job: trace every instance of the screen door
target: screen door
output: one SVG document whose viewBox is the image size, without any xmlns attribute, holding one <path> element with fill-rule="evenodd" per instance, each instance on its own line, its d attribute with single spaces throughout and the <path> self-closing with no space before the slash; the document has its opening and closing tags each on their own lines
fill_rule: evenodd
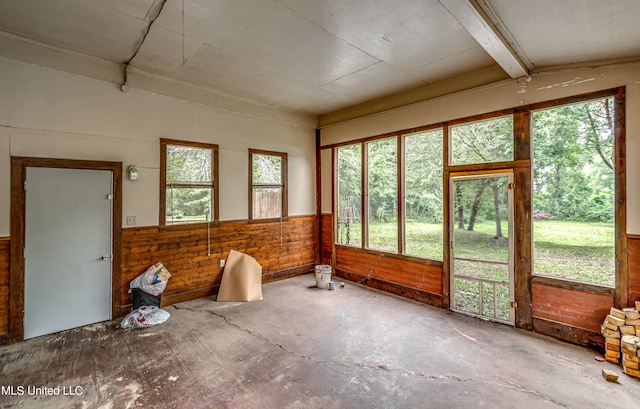
<svg viewBox="0 0 640 409">
<path fill-rule="evenodd" d="M 451 273 L 451 306 L 452 310 L 483 318 L 510 324 L 514 324 L 513 248 L 513 173 L 480 174 L 452 176 L 450 180 L 450 201 Z"/>
</svg>

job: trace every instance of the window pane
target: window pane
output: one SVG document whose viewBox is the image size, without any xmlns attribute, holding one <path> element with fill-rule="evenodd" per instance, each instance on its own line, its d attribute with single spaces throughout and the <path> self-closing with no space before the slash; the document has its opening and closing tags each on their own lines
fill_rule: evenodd
<svg viewBox="0 0 640 409">
<path fill-rule="evenodd" d="M 210 149 L 176 145 L 167 145 L 167 153 L 166 176 L 167 184 L 182 183 L 206 183 L 211 184 L 213 180 L 212 163 L 212 150 Z"/>
<path fill-rule="evenodd" d="M 282 156 L 252 154 L 252 176 L 253 184 L 272 184 L 276 185 L 282 183 Z"/>
<path fill-rule="evenodd" d="M 397 253 L 398 249 L 398 195 L 397 184 L 398 180 L 397 165 L 397 139 L 394 138 L 371 142 L 366 145 L 368 150 L 368 207 L 369 211 L 368 222 L 368 248 Z"/>
<path fill-rule="evenodd" d="M 442 162 L 443 152 L 443 133 L 441 129 L 405 136 L 405 228 L 406 254 L 434 259 L 443 259 L 443 166 Z"/>
<path fill-rule="evenodd" d="M 253 187 L 253 219 L 278 218 L 282 216 L 282 188 L 272 187 Z"/>
<path fill-rule="evenodd" d="M 338 158 L 338 226 L 337 243 L 345 245 L 362 246 L 361 224 L 362 222 L 361 218 L 362 212 L 361 203 L 362 193 L 361 184 L 362 180 L 361 159 L 361 144 L 338 148 L 337 152 Z"/>
<path fill-rule="evenodd" d="M 185 223 L 199 221 L 212 221 L 212 216 L 211 212 L 213 196 L 213 189 L 209 188 L 167 188 L 166 195 L 166 224 L 170 224 Z"/>
<path fill-rule="evenodd" d="M 534 173 L 533 190 L 534 248 L 534 273 L 538 274 L 612 286 L 615 286 L 615 224 L 614 121 L 613 99 L 602 99 L 540 111 L 533 113 L 533 129 Z"/>
<path fill-rule="evenodd" d="M 485 163 L 507 161 L 513 161 L 513 120 L 511 116 L 499 118 L 455 126 L 450 128 L 451 136 L 451 163 L 455 165 Z"/>
</svg>

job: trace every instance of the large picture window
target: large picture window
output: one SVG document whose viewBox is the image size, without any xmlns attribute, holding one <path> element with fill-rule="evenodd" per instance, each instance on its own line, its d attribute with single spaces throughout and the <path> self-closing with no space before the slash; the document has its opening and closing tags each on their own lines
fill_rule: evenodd
<svg viewBox="0 0 640 409">
<path fill-rule="evenodd" d="M 615 200 L 614 105 L 613 98 L 604 98 L 533 112 L 533 149 L 534 155 L 533 178 L 534 274 L 611 286 L 615 286 Z"/>
<path fill-rule="evenodd" d="M 287 217 L 287 154 L 284 153 L 249 149 L 249 172 L 250 178 L 249 211 L 249 219 L 254 220 Z"/>
<path fill-rule="evenodd" d="M 160 225 L 171 225 L 189 223 L 218 221 L 218 196 L 217 192 L 218 158 L 218 145 L 166 139 L 161 139 L 161 182 Z"/>
</svg>

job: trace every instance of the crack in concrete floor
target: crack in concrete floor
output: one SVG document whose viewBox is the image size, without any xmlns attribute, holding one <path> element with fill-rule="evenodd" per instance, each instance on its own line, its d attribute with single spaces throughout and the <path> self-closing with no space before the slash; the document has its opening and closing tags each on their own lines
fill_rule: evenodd
<svg viewBox="0 0 640 409">
<path fill-rule="evenodd" d="M 196 309 L 177 305 L 173 305 L 174 309 L 203 313 L 209 313 L 223 320 L 226 324 L 261 340 L 268 344 L 278 348 L 295 357 L 313 362 L 327 367 L 344 375 L 348 375 L 347 373 L 339 370 L 332 365 L 353 368 L 359 368 L 375 370 L 382 370 L 392 372 L 399 372 L 390 366 L 385 364 L 374 365 L 358 362 L 352 362 L 333 360 L 322 360 L 298 353 L 287 347 L 270 339 L 261 333 L 245 328 L 234 322 L 226 316 L 218 312 L 206 309 Z M 451 374 L 440 374 L 436 375 L 422 372 L 418 372 L 411 370 L 406 370 L 400 374 L 402 376 L 413 377 L 431 380 L 450 380 L 458 382 L 475 382 L 488 385 L 492 385 L 531 395 L 564 408 L 571 407 L 546 395 L 538 391 L 529 389 L 510 381 L 506 383 L 496 382 L 472 378 L 466 378 Z"/>
</svg>

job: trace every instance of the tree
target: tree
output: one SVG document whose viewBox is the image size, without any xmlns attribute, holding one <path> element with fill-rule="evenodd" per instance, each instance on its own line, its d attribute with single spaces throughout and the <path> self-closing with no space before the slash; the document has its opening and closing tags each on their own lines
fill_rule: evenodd
<svg viewBox="0 0 640 409">
<path fill-rule="evenodd" d="M 338 240 L 340 244 L 353 245 L 361 245 L 360 232 L 352 228 L 352 225 L 361 223 L 361 185 L 362 181 L 361 160 L 361 144 L 357 144 L 338 148 Z"/>
<path fill-rule="evenodd" d="M 549 214 L 561 220 L 612 221 L 614 216 L 614 172 L 613 159 L 614 155 L 613 106 L 613 99 L 602 99 L 535 112 L 533 116 L 534 126 L 534 206 L 537 211 Z"/>
<path fill-rule="evenodd" d="M 178 218 L 185 216 L 199 216 L 206 219 L 210 219 L 212 203 L 212 192 L 211 185 L 213 181 L 212 164 L 212 155 L 210 149 L 179 145 L 167 145 L 167 154 L 166 176 L 167 184 L 167 216 Z"/>
<path fill-rule="evenodd" d="M 454 163 L 459 164 L 484 163 L 513 160 L 513 119 L 511 115 L 486 121 L 481 121 L 452 127 L 452 154 Z M 482 179 L 475 183 L 474 196 L 470 204 L 470 215 L 467 230 L 473 231 L 480 206 L 482 196 L 490 182 L 486 179 Z M 463 209 L 458 207 L 458 228 L 464 228 L 464 223 L 462 219 Z M 495 219 L 500 221 L 499 206 L 495 206 Z M 496 230 L 496 237 L 502 237 L 501 227 L 498 223 Z M 459 200 L 458 206 L 462 204 L 463 200 Z M 461 194 L 456 189 L 456 195 Z"/>
</svg>

